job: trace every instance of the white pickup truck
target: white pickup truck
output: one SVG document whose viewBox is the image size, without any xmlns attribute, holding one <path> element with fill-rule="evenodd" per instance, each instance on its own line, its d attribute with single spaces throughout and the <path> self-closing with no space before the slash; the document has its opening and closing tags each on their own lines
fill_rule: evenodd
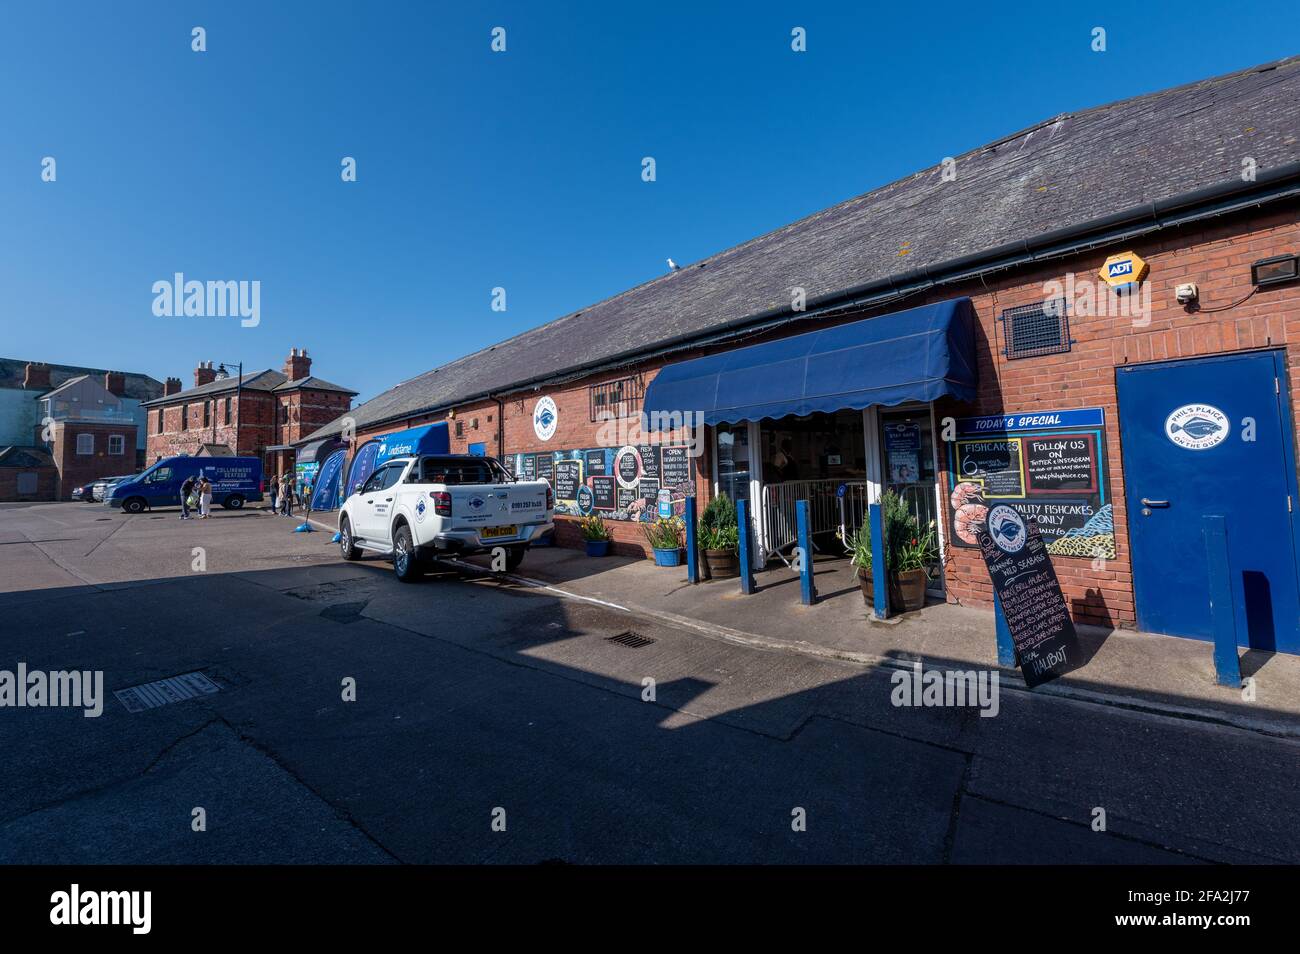
<svg viewBox="0 0 1300 954">
<path fill-rule="evenodd" d="M 405 583 L 417 580 L 431 558 L 504 550 L 506 571 L 517 568 L 530 544 L 553 527 L 553 494 L 548 481 L 518 481 L 494 458 L 464 455 L 429 455 L 388 460 L 341 506 L 338 527 L 343 560 L 357 560 L 365 550 L 391 558 L 397 578 Z"/>
</svg>

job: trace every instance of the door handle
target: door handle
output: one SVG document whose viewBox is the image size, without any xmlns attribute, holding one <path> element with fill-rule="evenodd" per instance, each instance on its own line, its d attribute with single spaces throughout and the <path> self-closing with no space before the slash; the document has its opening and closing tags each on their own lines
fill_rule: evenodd
<svg viewBox="0 0 1300 954">
<path fill-rule="evenodd" d="M 393 498 L 391 497 L 387 497 L 386 499 L 385 497 L 385 502 L 391 502 Z"/>
<path fill-rule="evenodd" d="M 1146 507 L 1166 508 L 1170 506 L 1170 502 L 1167 500 L 1153 500 L 1143 497 L 1140 502 Z"/>
</svg>

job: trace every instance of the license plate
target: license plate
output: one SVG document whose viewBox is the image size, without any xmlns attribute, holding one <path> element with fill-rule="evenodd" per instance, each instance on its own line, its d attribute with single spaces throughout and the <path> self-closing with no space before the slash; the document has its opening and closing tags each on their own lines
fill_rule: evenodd
<svg viewBox="0 0 1300 954">
<path fill-rule="evenodd" d="M 485 527 L 480 530 L 480 537 L 484 539 L 517 536 L 517 529 L 515 525 L 507 525 L 509 526 L 491 527 Z"/>
</svg>

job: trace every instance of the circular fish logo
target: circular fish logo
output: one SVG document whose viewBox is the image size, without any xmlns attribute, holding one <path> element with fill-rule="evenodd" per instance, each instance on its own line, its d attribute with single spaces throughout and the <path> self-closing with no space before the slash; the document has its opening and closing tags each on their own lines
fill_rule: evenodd
<svg viewBox="0 0 1300 954">
<path fill-rule="evenodd" d="M 1168 439 L 1177 446 L 1191 450 L 1206 450 L 1219 444 L 1230 435 L 1231 427 L 1228 417 L 1216 407 L 1205 404 L 1187 404 L 1176 409 L 1168 415 L 1165 424 L 1165 432 Z"/>
<path fill-rule="evenodd" d="M 1006 553 L 1018 553 L 1024 546 L 1027 539 L 1027 528 L 1023 518 L 1014 508 L 1006 505 L 997 505 L 988 512 L 987 523 L 988 533 L 998 547 Z"/>
<path fill-rule="evenodd" d="M 415 506 L 415 516 L 417 524 L 422 522 L 426 514 L 427 506 L 425 499 L 421 496 L 418 500 Z"/>
<path fill-rule="evenodd" d="M 540 399 L 535 406 L 533 414 L 533 424 L 535 432 L 538 438 L 544 441 L 549 441 L 554 435 L 558 422 L 558 409 L 553 399 L 548 396 Z"/>
</svg>

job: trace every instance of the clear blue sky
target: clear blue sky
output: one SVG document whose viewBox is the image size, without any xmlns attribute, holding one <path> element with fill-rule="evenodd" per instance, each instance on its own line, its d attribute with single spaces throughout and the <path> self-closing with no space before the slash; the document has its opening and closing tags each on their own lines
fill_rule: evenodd
<svg viewBox="0 0 1300 954">
<path fill-rule="evenodd" d="M 664 273 L 666 259 L 695 260 L 1051 116 L 1297 53 L 1295 24 L 1284 29 L 1286 4 L 1163 3 L 1030 5 L 854 2 L 457 3 L 97 2 L 6 4 L 0 16 L 0 355 L 181 376 L 188 387 L 196 362 L 244 360 L 246 368 L 279 367 L 291 346 L 308 347 L 317 374 L 371 396 L 398 381 Z M 188 278 L 261 281 L 261 324 L 243 329 L 236 319 L 155 318 L 151 286 L 179 271 Z M 358 159 L 358 182 L 339 180 L 344 155 Z M 792 53 L 790 30 L 807 28 L 808 52 Z M 206 27 L 208 52 L 190 51 L 193 26 Z M 507 29 L 507 53 L 489 51 L 494 26 Z M 656 157 L 658 181 L 640 180 L 642 156 Z M 506 287 L 508 311 L 490 310 L 492 287 Z M 44 156 L 57 159 L 57 182 L 40 181 Z M 1107 52 L 1089 48 L 1095 26 L 1107 29 Z"/>
</svg>

